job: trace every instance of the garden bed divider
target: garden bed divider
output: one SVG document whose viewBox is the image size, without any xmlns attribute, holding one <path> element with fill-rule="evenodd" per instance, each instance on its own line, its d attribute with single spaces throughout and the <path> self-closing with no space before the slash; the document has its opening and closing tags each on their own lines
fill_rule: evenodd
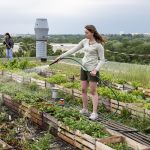
<svg viewBox="0 0 150 150">
<path fill-rule="evenodd" d="M 147 147 L 132 140 L 117 132 L 106 128 L 106 131 L 110 133 L 113 136 L 106 138 L 94 138 L 86 134 L 81 133 L 79 130 L 74 131 L 70 129 L 71 128 L 67 126 L 57 120 L 57 119 L 50 115 L 49 114 L 40 112 L 38 109 L 24 102 L 20 103 L 17 102 L 13 100 L 12 99 L 9 95 L 2 94 L 3 102 L 3 103 L 13 111 L 20 113 L 24 116 L 30 118 L 32 121 L 40 126 L 43 126 L 44 124 L 45 123 L 52 126 L 56 128 L 58 132 L 58 136 L 67 142 L 79 148 L 79 149 L 90 150 L 114 150 L 105 144 L 112 144 L 120 142 L 127 142 L 128 145 L 137 150 L 139 147 L 140 149 L 141 150 L 146 150 Z M 1 92 L 0 94 L 1 96 Z"/>
<path fill-rule="evenodd" d="M 150 117 L 150 110 L 141 108 L 137 106 L 134 106 L 134 103 L 128 103 L 120 102 L 119 100 L 119 107 L 118 109 L 118 104 L 117 100 L 109 99 L 104 99 L 104 98 L 100 96 L 99 99 L 99 103 L 104 104 L 104 105 L 108 111 L 112 111 L 113 112 L 117 110 L 118 110 L 117 112 L 119 115 L 124 108 L 129 110 L 131 113 L 133 117 Z M 14 74 L 13 72 L 13 74 L 7 71 L 0 71 L 0 75 L 3 75 L 9 77 L 18 82 L 30 83 L 34 82 L 39 86 L 42 88 L 46 88 L 57 87 L 64 92 L 69 94 L 73 94 L 73 96 L 82 98 L 82 94 L 81 91 L 75 89 L 71 89 L 63 87 L 64 86 L 48 83 L 47 81 L 39 80 L 32 78 L 26 78 L 20 75 Z M 91 98 L 92 98 L 92 95 L 88 93 L 88 97 Z M 150 91 L 150 90 L 146 89 L 148 90 L 149 93 Z"/>
</svg>

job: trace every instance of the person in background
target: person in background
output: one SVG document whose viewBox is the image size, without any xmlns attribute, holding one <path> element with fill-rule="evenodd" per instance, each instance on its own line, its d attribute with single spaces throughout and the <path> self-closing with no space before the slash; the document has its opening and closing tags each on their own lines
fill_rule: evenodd
<svg viewBox="0 0 150 150">
<path fill-rule="evenodd" d="M 84 55 L 83 59 L 82 60 L 82 65 L 85 67 L 81 67 L 80 76 L 82 92 L 82 95 L 83 107 L 80 111 L 81 114 L 87 114 L 88 112 L 88 99 L 87 92 L 88 86 L 90 87 L 90 91 L 92 95 L 93 109 L 93 111 L 89 118 L 92 120 L 94 120 L 98 118 L 97 108 L 98 106 L 98 101 L 97 86 L 97 82 L 99 82 L 99 71 L 102 66 L 105 62 L 104 52 L 104 48 L 103 45 L 105 41 L 101 35 L 98 32 L 95 26 L 93 25 L 86 25 L 85 28 L 85 39 L 79 42 L 77 46 L 69 50 L 56 58 L 55 61 L 58 62 L 62 58 L 74 53 L 80 50 L 81 49 L 83 49 Z"/>
<path fill-rule="evenodd" d="M 13 51 L 12 51 L 14 44 L 13 40 L 9 33 L 5 33 L 4 38 L 4 42 L 3 43 L 6 47 L 6 59 L 7 57 L 9 61 L 9 59 L 12 60 L 13 58 Z"/>
</svg>

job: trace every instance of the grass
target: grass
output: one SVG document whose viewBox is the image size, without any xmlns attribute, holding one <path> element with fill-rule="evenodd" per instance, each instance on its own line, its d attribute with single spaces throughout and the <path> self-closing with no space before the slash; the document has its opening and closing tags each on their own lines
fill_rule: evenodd
<svg viewBox="0 0 150 150">
<path fill-rule="evenodd" d="M 107 74 L 111 76 L 112 80 L 116 81 L 121 80 L 127 81 L 128 82 L 132 82 L 132 83 L 136 82 L 140 83 L 142 87 L 149 88 L 150 88 L 150 74 L 149 76 L 150 70 L 150 66 L 148 65 L 143 65 L 129 64 L 123 63 L 111 62 L 107 64 L 106 64 L 103 69 L 103 71 Z"/>
<path fill-rule="evenodd" d="M 103 73 L 108 76 L 111 81 L 118 82 L 121 80 L 128 82 L 135 83 L 139 83 L 142 87 L 149 88 L 150 88 L 150 65 L 144 65 L 132 64 L 124 63 L 112 62 L 108 62 L 101 68 L 100 72 Z M 74 75 L 79 76 L 80 74 L 80 67 L 78 66 L 72 65 L 75 63 L 70 62 L 70 65 L 62 63 L 59 63 L 49 67 L 50 70 L 54 70 L 60 72 L 60 71 L 68 75 Z M 68 67 L 69 65 L 70 69 Z"/>
</svg>

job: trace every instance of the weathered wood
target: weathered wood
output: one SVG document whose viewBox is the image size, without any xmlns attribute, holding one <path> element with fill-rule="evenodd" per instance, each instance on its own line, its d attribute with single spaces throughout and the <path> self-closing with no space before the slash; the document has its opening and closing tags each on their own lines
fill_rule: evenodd
<svg viewBox="0 0 150 150">
<path fill-rule="evenodd" d="M 135 141 L 130 138 L 127 137 L 120 133 L 119 132 L 108 129 L 105 129 L 112 135 L 120 136 L 124 137 L 124 141 L 126 142 L 128 146 L 136 150 L 143 150 L 147 148 L 148 148 L 148 147 Z"/>
<path fill-rule="evenodd" d="M 80 137 L 86 140 L 91 143 L 95 144 L 96 139 L 86 134 L 81 133 L 79 130 L 76 130 L 75 133 L 75 135 Z"/>
<path fill-rule="evenodd" d="M 98 141 L 104 144 L 109 144 L 122 143 L 125 141 L 124 137 L 120 136 L 115 136 L 117 135 L 111 137 L 100 139 L 101 138 L 95 139 Z"/>
<path fill-rule="evenodd" d="M 47 114 L 48 113 L 43 113 L 43 117 L 52 122 L 56 124 L 58 124 L 58 120 L 54 117 Z"/>
<path fill-rule="evenodd" d="M 60 127 L 58 131 L 58 136 L 60 137 L 67 142 L 77 147 L 79 147 L 77 148 L 84 150 L 82 149 L 87 150 L 95 150 L 95 145 L 94 145 L 90 143 L 75 135 L 70 133 L 70 132 L 65 131 L 67 130 L 62 130 Z"/>
<path fill-rule="evenodd" d="M 74 140 L 75 140 L 75 134 L 73 132 L 69 132 L 66 130 L 59 127 L 58 128 L 58 132 L 63 134 L 64 135 L 65 135 L 70 138 Z"/>
<path fill-rule="evenodd" d="M 58 137 L 59 137 L 65 141 L 71 144 L 72 145 L 74 145 L 74 140 L 73 140 L 68 137 L 64 135 L 59 132 L 58 131 L 58 135 L 57 133 Z"/>
<path fill-rule="evenodd" d="M 98 141 L 96 141 L 96 150 L 115 150 L 106 145 Z"/>
<path fill-rule="evenodd" d="M 46 86 L 46 81 L 36 79 L 32 78 L 31 79 L 31 83 L 34 82 L 39 86 L 42 88 L 45 88 Z"/>
<path fill-rule="evenodd" d="M 91 149 L 85 146 L 81 143 L 77 142 L 79 141 L 74 141 L 74 146 L 75 146 L 80 149 L 83 150 L 91 150 Z"/>
<path fill-rule="evenodd" d="M 87 147 L 92 150 L 95 150 L 95 144 L 90 143 L 90 142 L 85 140 L 82 138 L 78 136 L 75 136 L 75 140 L 79 142 L 79 143 L 83 143 L 81 144 Z"/>
<path fill-rule="evenodd" d="M 8 145 L 7 143 L 0 139 L 0 145 L 2 146 L 3 150 L 6 150 L 9 149 L 7 150 L 12 149 L 12 146 Z"/>
</svg>

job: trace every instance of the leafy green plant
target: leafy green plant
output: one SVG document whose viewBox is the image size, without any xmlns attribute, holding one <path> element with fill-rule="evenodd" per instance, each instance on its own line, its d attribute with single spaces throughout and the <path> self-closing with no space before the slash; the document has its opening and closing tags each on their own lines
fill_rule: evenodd
<svg viewBox="0 0 150 150">
<path fill-rule="evenodd" d="M 71 88 L 80 89 L 81 87 L 79 82 L 75 81 L 76 82 L 68 82 L 63 84 L 63 86 L 67 88 Z"/>
<path fill-rule="evenodd" d="M 117 97 L 117 100 L 124 102 L 130 103 L 137 102 L 143 102 L 143 99 L 141 97 L 128 93 L 122 92 L 114 89 L 112 90 L 116 93 L 114 94 L 108 87 L 101 87 L 99 88 L 98 89 L 98 93 L 103 96 L 106 97 L 110 98 L 111 99 L 116 99 Z M 116 97 L 115 95 L 116 94 Z"/>
<path fill-rule="evenodd" d="M 0 68 L 5 69 L 11 70 L 18 69 L 25 69 L 33 67 L 37 66 L 36 65 L 36 63 L 31 62 L 27 60 L 22 60 L 14 58 L 13 60 L 9 60 L 8 62 L 4 63 L 1 62 L 0 64 Z"/>
<path fill-rule="evenodd" d="M 145 105 L 144 103 L 144 108 L 150 110 L 150 103 L 146 103 Z"/>
<path fill-rule="evenodd" d="M 113 144 L 109 144 L 107 145 L 116 150 L 133 150 L 133 149 L 129 147 L 126 143 L 117 143 Z"/>
<path fill-rule="evenodd" d="M 125 118 L 129 118 L 127 119 L 131 118 L 131 114 L 132 115 L 130 111 L 126 108 L 125 108 L 121 110 L 121 114 L 120 117 Z"/>
<path fill-rule="evenodd" d="M 57 75 L 54 75 L 46 80 L 51 83 L 56 84 L 66 83 L 67 82 L 67 78 L 66 75 L 59 74 L 55 74 Z"/>
<path fill-rule="evenodd" d="M 142 86 L 140 82 L 138 82 L 134 81 L 133 83 L 132 81 L 132 86 L 134 86 L 136 88 L 140 87 L 141 86 Z"/>
<path fill-rule="evenodd" d="M 30 91 L 35 91 L 39 89 L 38 84 L 37 86 L 36 82 L 31 82 L 33 83 L 30 83 L 26 86 L 30 87 L 28 88 L 32 90 Z"/>
<path fill-rule="evenodd" d="M 51 143 L 50 143 L 52 138 L 51 134 L 48 133 L 46 134 L 40 138 L 36 141 L 31 143 L 27 142 L 25 145 L 26 150 L 46 150 L 51 149 Z"/>
<path fill-rule="evenodd" d="M 75 130 L 79 130 L 83 133 L 89 134 L 89 135 L 100 138 L 105 137 L 111 136 L 104 130 L 104 129 L 103 125 L 96 122 L 93 122 L 89 120 L 84 116 L 81 115 L 78 110 L 69 108 L 62 108 L 58 106 L 54 105 L 56 106 L 50 107 L 52 106 L 47 107 L 47 109 L 43 109 L 51 115 L 55 117 L 60 121 L 61 121 L 66 125 L 70 127 L 71 129 Z"/>
</svg>

